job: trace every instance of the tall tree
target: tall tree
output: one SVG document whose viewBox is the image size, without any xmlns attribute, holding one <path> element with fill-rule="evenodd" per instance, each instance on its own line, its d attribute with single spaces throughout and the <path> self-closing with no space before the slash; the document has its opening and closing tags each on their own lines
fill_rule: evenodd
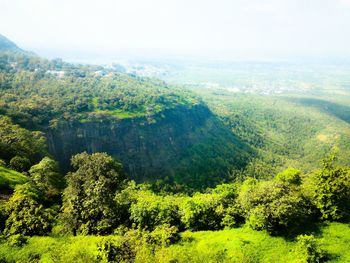
<svg viewBox="0 0 350 263">
<path fill-rule="evenodd" d="M 52 222 L 52 216 L 49 209 L 45 209 L 41 203 L 40 205 L 41 196 L 40 191 L 34 186 L 29 183 L 17 186 L 14 193 L 6 205 L 6 210 L 7 218 L 5 224 L 5 229 L 4 231 L 5 235 L 10 235 L 21 234 L 30 236 L 35 235 L 42 235 L 46 234 L 51 230 Z"/>
<path fill-rule="evenodd" d="M 67 187 L 64 191 L 63 196 L 62 218 L 67 229 L 75 234 L 109 234 L 118 222 L 118 214 L 116 204 L 113 199 L 117 191 L 124 188 L 126 180 L 126 175 L 122 171 L 122 166 L 111 157 L 104 153 L 98 153 L 90 154 L 83 152 L 72 157 L 72 166 L 77 171 L 67 174 Z"/>
<path fill-rule="evenodd" d="M 323 219 L 332 220 L 338 220 L 350 217 L 350 172 L 349 168 L 340 167 L 336 165 L 337 158 L 336 153 L 332 153 L 322 161 L 322 166 L 321 170 L 316 173 L 315 178 L 314 193 L 314 197 L 315 203 L 321 213 Z"/>
<path fill-rule="evenodd" d="M 29 173 L 32 179 L 35 184 L 44 194 L 46 199 L 49 200 L 53 198 L 57 198 L 60 194 L 60 190 L 63 189 L 63 179 L 59 172 L 58 163 L 50 158 L 45 156 L 39 163 L 35 165 L 30 168 Z"/>
</svg>

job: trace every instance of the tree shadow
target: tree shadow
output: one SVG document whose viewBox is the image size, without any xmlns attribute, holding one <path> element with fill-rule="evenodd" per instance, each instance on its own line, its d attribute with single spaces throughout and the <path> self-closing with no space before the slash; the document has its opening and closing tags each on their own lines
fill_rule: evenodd
<svg viewBox="0 0 350 263">
<path fill-rule="evenodd" d="M 279 234 L 286 240 L 289 241 L 295 241 L 296 237 L 300 235 L 313 235 L 316 237 L 321 237 L 322 235 L 322 228 L 323 228 L 329 224 L 326 222 L 313 222 L 309 221 L 311 222 L 306 222 L 301 226 L 292 228 L 285 231 Z"/>
<path fill-rule="evenodd" d="M 331 115 L 348 123 L 350 123 L 350 107 L 337 103 L 325 100 L 313 98 L 287 98 L 289 101 L 300 104 L 304 106 L 311 107 L 315 108 L 321 111 Z"/>
</svg>

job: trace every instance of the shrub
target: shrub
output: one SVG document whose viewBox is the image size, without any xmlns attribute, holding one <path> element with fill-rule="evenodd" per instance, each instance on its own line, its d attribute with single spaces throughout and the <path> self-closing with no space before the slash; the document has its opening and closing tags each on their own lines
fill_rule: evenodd
<svg viewBox="0 0 350 263">
<path fill-rule="evenodd" d="M 317 207 L 320 211 L 323 219 L 332 220 L 338 220 L 345 219 L 350 217 L 350 169 L 336 166 L 335 162 L 337 158 L 333 153 L 329 157 L 325 158 L 322 162 L 322 166 L 321 170 L 316 173 L 314 179 L 314 190 L 313 199 Z"/>
<path fill-rule="evenodd" d="M 301 171 L 293 168 L 288 168 L 282 172 L 277 174 L 275 178 L 276 181 L 279 182 L 291 184 L 300 185 L 301 183 Z"/>
<path fill-rule="evenodd" d="M 180 227 L 180 220 L 179 207 L 171 196 L 166 197 L 158 196 L 152 193 L 148 192 L 143 192 L 139 197 L 137 202 L 131 205 L 130 209 L 132 221 L 139 227 L 150 230 L 150 231 L 154 230 L 157 226 L 166 224 Z"/>
<path fill-rule="evenodd" d="M 100 262 L 133 262 L 136 254 L 135 249 L 135 244 L 127 237 L 122 237 L 118 239 L 111 237 L 105 237 L 97 246 L 97 254 L 96 259 Z"/>
<path fill-rule="evenodd" d="M 29 171 L 30 176 L 36 185 L 45 195 L 46 199 L 50 200 L 56 198 L 60 195 L 60 192 L 63 188 L 63 177 L 59 173 L 58 163 L 48 157 L 44 157 L 38 164 L 32 166 Z"/>
<path fill-rule="evenodd" d="M 164 225 L 160 225 L 155 228 L 155 230 L 150 233 L 150 235 L 151 239 L 147 242 L 152 243 L 161 246 L 168 246 L 176 242 L 180 239 L 179 231 L 177 227 L 176 226 Z"/>
<path fill-rule="evenodd" d="M 186 228 L 194 231 L 203 230 L 216 230 L 221 228 L 221 222 L 223 218 L 223 214 L 224 210 L 220 203 L 220 199 L 215 195 L 211 194 L 198 194 L 190 198 L 189 198 L 182 204 L 181 209 L 181 218 L 182 222 Z"/>
<path fill-rule="evenodd" d="M 6 167 L 7 166 L 5 161 L 1 159 L 0 160 L 0 166 Z"/>
<path fill-rule="evenodd" d="M 25 157 L 18 156 L 14 156 L 10 161 L 10 167 L 15 170 L 19 172 L 24 172 L 29 170 L 31 164 L 29 159 Z"/>
<path fill-rule="evenodd" d="M 314 263 L 322 262 L 326 260 L 327 257 L 325 252 L 320 248 L 317 245 L 315 237 L 312 235 L 299 235 L 297 238 L 297 243 L 296 252 L 303 262 Z"/>
<path fill-rule="evenodd" d="M 21 234 L 28 236 L 39 235 L 45 235 L 51 230 L 52 224 L 53 219 L 50 211 L 44 208 L 39 202 L 41 196 L 37 190 L 33 186 L 28 183 L 16 186 L 15 191 L 11 198 L 9 200 L 6 206 L 6 210 L 8 217 L 5 223 L 5 228 L 4 233 L 8 236 L 12 235 Z"/>
<path fill-rule="evenodd" d="M 244 212 L 244 216 L 249 224 L 253 229 L 260 230 L 264 229 L 272 233 L 277 234 L 283 231 L 291 229 L 300 225 L 308 220 L 311 214 L 310 205 L 308 201 L 301 193 L 299 185 L 279 180 L 257 182 L 259 181 L 252 179 L 247 179 L 243 184 L 237 200 L 239 204 Z"/>
<path fill-rule="evenodd" d="M 244 222 L 244 219 L 243 214 L 241 210 L 237 204 L 234 204 L 229 207 L 225 209 L 224 215 L 221 222 L 221 226 L 229 228 L 237 227 L 240 224 Z"/>
<path fill-rule="evenodd" d="M 9 244 L 11 246 L 18 246 L 18 247 L 22 246 L 27 243 L 27 239 L 24 235 L 20 234 L 16 234 L 9 236 L 7 239 L 7 244 Z"/>
</svg>

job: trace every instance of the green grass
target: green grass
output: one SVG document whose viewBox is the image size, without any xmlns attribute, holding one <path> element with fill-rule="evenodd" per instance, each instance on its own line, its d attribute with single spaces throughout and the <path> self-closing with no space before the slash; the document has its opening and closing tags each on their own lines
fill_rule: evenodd
<svg viewBox="0 0 350 263">
<path fill-rule="evenodd" d="M 178 243 L 165 247 L 159 247 L 152 251 L 144 248 L 138 248 L 135 262 L 270 262 L 303 262 L 295 249 L 297 244 L 294 240 L 281 237 L 273 237 L 262 231 L 254 231 L 247 227 L 243 227 L 234 229 L 217 231 L 186 232 L 182 233 L 182 240 Z M 29 238 L 28 243 L 22 247 L 12 247 L 5 243 L 0 243 L 0 258 L 10 261 L 29 262 L 30 259 L 40 259 L 40 262 L 93 262 L 98 252 L 97 245 L 105 237 L 97 236 L 79 236 L 77 237 L 35 237 Z M 350 252 L 349 248 L 350 236 L 350 227 L 346 224 L 336 223 L 332 223 L 326 226 L 322 226 L 318 232 L 314 234 L 320 247 L 325 250 L 330 256 L 329 262 L 350 262 Z"/>
<path fill-rule="evenodd" d="M 162 262 L 168 262 L 176 259 L 180 262 L 277 262 L 303 262 L 295 250 L 296 246 L 296 242 L 292 240 L 287 240 L 282 237 L 272 237 L 265 232 L 261 232 L 252 230 L 247 227 L 241 228 L 218 231 L 185 232 L 182 236 L 184 241 L 166 248 L 159 249 L 156 254 L 156 259 Z M 335 223 L 329 225 L 321 228 L 319 233 L 315 234 L 319 245 L 323 249 L 331 256 L 329 262 L 350 262 L 350 252 L 349 248 L 350 236 L 350 228 L 347 224 Z"/>
<path fill-rule="evenodd" d="M 322 233 L 320 243 L 325 250 L 330 253 L 332 258 L 331 262 L 350 262 L 350 224 L 333 223 L 328 226 L 322 228 Z"/>
<path fill-rule="evenodd" d="M 189 242 L 184 242 L 165 248 L 157 253 L 156 257 L 161 257 L 166 262 L 176 258 L 181 262 L 264 262 L 291 262 L 295 256 L 293 252 L 294 243 L 285 241 L 282 237 L 272 237 L 264 232 L 258 232 L 245 227 L 236 229 L 217 231 L 205 231 L 193 233 L 188 232 L 183 234 L 183 238 Z"/>
<path fill-rule="evenodd" d="M 22 184 L 28 181 L 28 180 L 27 176 L 13 170 L 0 166 L 0 190 L 3 189 L 14 189 L 15 185 L 20 184 Z"/>
<path fill-rule="evenodd" d="M 4 257 L 7 261 L 22 262 L 38 262 L 36 261 L 29 261 L 31 260 L 40 258 L 40 262 L 88 262 L 92 262 L 96 256 L 98 242 L 102 240 L 103 237 L 93 236 L 81 236 L 79 237 L 64 237 L 60 238 L 46 237 L 34 237 L 30 238 L 25 246 L 21 247 L 16 247 L 8 245 L 4 243 L 0 245 L 0 259 Z"/>
</svg>

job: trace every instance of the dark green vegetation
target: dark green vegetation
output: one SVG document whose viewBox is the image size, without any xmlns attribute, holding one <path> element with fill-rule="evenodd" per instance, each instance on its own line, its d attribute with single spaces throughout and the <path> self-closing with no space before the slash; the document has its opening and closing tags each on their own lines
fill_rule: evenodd
<svg viewBox="0 0 350 263">
<path fill-rule="evenodd" d="M 21 50 L 2 37 L 0 43 L 4 47 L 0 57 L 0 262 L 326 262 L 346 262 L 350 260 L 348 246 L 350 239 L 350 208 L 349 121 L 346 98 L 336 98 L 332 101 L 322 97 L 290 96 L 261 97 L 220 91 L 193 90 L 201 95 L 170 86 L 161 81 L 124 74 L 100 67 L 67 64 L 60 60 L 45 60 Z"/>
</svg>

